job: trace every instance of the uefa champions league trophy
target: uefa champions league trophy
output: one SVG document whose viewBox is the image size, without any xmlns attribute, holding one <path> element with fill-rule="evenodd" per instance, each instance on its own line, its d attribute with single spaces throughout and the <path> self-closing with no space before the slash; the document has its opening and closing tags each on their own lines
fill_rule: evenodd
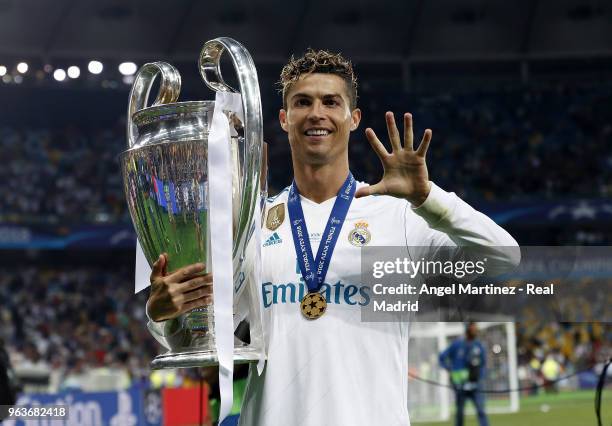
<svg viewBox="0 0 612 426">
<path fill-rule="evenodd" d="M 127 130 L 128 148 L 120 157 L 125 192 L 132 221 L 147 261 L 151 266 L 162 252 L 168 255 L 168 273 L 189 264 L 203 261 L 210 272 L 211 246 L 216 243 L 210 239 L 208 154 L 215 101 L 177 102 L 181 84 L 180 75 L 174 67 L 164 62 L 155 62 L 143 65 L 135 77 L 129 100 Z M 232 209 L 223 214 L 231 215 L 233 226 L 232 258 L 234 282 L 222 283 L 236 289 L 239 278 L 247 274 L 244 260 L 246 248 L 254 233 L 257 202 L 263 204 L 265 192 L 261 183 L 262 149 L 263 145 L 261 103 L 256 69 L 248 51 L 238 41 L 223 37 L 206 42 L 201 52 L 199 63 L 200 72 L 207 86 L 216 92 L 235 92 L 223 80 L 220 70 L 220 59 L 225 50 L 229 53 L 239 81 L 244 121 L 237 111 L 222 111 L 229 122 L 232 136 L 226 142 L 231 147 Z M 170 351 L 155 358 L 152 368 L 196 367 L 219 365 L 215 345 L 215 329 L 213 304 L 194 310 L 178 318 L 180 338 L 172 340 Z M 257 362 L 262 349 L 259 341 L 248 344 L 236 339 L 234 345 L 234 363 Z M 160 76 L 158 96 L 151 107 L 146 106 L 154 80 Z M 256 299 L 251 298 L 249 303 L 254 304 Z"/>
</svg>

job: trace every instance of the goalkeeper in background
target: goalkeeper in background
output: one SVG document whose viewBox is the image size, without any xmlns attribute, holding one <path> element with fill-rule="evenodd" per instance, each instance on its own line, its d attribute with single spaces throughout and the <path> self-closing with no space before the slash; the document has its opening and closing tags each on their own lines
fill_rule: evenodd
<svg viewBox="0 0 612 426">
<path fill-rule="evenodd" d="M 464 426 L 464 411 L 466 400 L 471 398 L 476 409 L 480 426 L 489 426 L 484 407 L 484 396 L 481 385 L 485 375 L 486 365 L 486 359 L 485 348 L 477 338 L 478 331 L 476 323 L 471 322 L 466 325 L 465 338 L 460 338 L 456 340 L 445 350 L 439 355 L 440 366 L 449 371 L 455 393 L 456 411 L 455 426 Z"/>
</svg>

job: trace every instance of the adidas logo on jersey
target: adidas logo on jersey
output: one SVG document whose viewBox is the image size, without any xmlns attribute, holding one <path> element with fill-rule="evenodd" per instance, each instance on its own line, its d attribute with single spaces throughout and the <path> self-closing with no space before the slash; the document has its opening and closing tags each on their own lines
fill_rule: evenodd
<svg viewBox="0 0 612 426">
<path fill-rule="evenodd" d="M 282 243 L 282 239 L 279 236 L 277 232 L 274 232 L 265 242 L 263 245 L 265 247 L 277 244 Z"/>
</svg>

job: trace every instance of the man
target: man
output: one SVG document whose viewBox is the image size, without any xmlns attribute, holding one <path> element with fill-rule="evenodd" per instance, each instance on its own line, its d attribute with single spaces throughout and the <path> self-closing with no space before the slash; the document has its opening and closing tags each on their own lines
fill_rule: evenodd
<svg viewBox="0 0 612 426">
<path fill-rule="evenodd" d="M 18 381 L 10 362 L 10 359 L 2 338 L 0 338 L 0 405 L 7 406 L 12 406 L 15 404 L 19 387 Z M 3 419 L 0 411 L 0 421 Z"/>
<path fill-rule="evenodd" d="M 360 283 L 360 247 L 367 244 L 381 246 L 430 247 L 430 256 L 441 246 L 482 246 L 489 258 L 489 267 L 504 271 L 518 263 L 518 257 L 507 255 L 494 247 L 516 246 L 515 240 L 487 217 L 477 212 L 453 194 L 445 192 L 430 181 L 425 158 L 432 136 L 431 130 L 426 130 L 417 149 L 413 148 L 412 115 L 404 114 L 402 139 L 391 111 L 385 115 L 392 151 L 388 152 L 372 129 L 366 129 L 366 137 L 384 165 L 384 177 L 373 186 L 355 182 L 349 172 L 348 147 L 350 133 L 358 128 L 362 113 L 356 106 L 357 86 L 351 63 L 338 54 L 309 50 L 303 57 L 290 60 L 281 73 L 283 107 L 279 113 L 280 125 L 287 134 L 291 149 L 294 184 L 269 200 L 263 233 L 261 293 L 268 363 L 260 377 L 252 367 L 241 412 L 240 425 L 409 425 L 407 404 L 408 352 L 408 323 L 365 323 L 360 321 L 360 308 L 370 302 L 370 289 Z M 205 265 L 192 265 L 167 276 L 164 272 L 166 257 L 160 256 L 151 275 L 152 291 L 148 306 L 153 331 L 173 333 L 154 322 L 169 319 L 211 301 L 210 274 L 198 277 Z"/>
<path fill-rule="evenodd" d="M 547 354 L 547 355 L 541 366 L 541 374 L 544 379 L 544 388 L 547 393 L 558 393 L 558 381 L 562 371 L 562 366 L 557 359 L 557 354 L 551 352 Z"/>
<path fill-rule="evenodd" d="M 482 391 L 481 384 L 484 378 L 486 369 L 486 355 L 484 346 L 477 338 L 478 329 L 476 324 L 472 322 L 466 326 L 465 338 L 457 339 L 444 351 L 440 354 L 439 359 L 441 366 L 450 372 L 451 381 L 455 391 L 456 410 L 455 425 L 460 426 L 464 425 L 464 408 L 467 399 L 472 399 L 476 409 L 480 426 L 488 426 L 488 422 L 484 407 L 484 395 Z"/>
</svg>

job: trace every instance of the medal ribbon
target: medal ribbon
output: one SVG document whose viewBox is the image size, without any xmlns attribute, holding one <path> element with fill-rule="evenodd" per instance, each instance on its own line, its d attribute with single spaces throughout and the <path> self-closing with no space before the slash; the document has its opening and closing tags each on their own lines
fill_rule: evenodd
<svg viewBox="0 0 612 426">
<path fill-rule="evenodd" d="M 317 292 L 323 284 L 339 234 L 356 191 L 356 186 L 354 176 L 349 172 L 347 178 L 339 191 L 322 236 L 321 242 L 315 260 L 313 256 L 310 241 L 297 186 L 294 179 L 290 189 L 287 204 L 293 238 L 298 262 L 301 272 L 310 292 Z"/>
</svg>

